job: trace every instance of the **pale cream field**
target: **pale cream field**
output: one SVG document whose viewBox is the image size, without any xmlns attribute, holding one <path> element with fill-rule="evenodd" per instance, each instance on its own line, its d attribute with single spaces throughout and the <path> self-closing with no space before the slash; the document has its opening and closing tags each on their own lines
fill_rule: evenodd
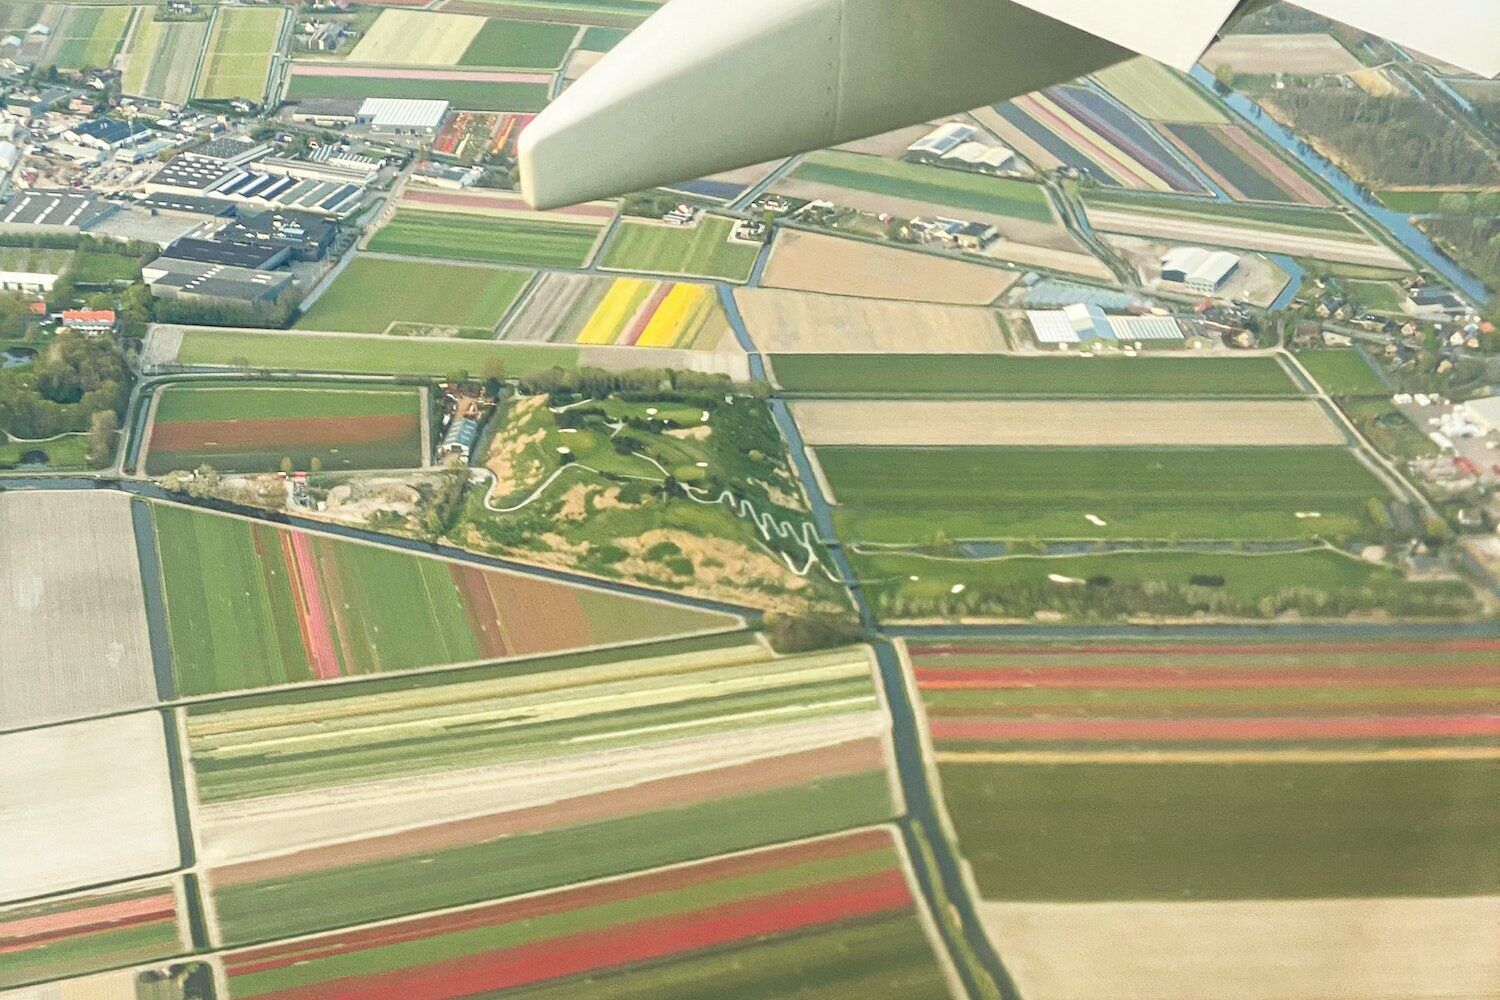
<svg viewBox="0 0 1500 1000">
<path fill-rule="evenodd" d="M 0 808 L 0 884 L 0 903 L 173 869 L 180 860 L 163 718 L 151 711 L 0 735 L 0 789 L 6 790 Z"/>
<path fill-rule="evenodd" d="M 21 988 L 0 993 L 4 1000 L 140 1000 L 137 990 L 137 971 L 127 969 Z"/>
<path fill-rule="evenodd" d="M 1004 293 L 1020 276 L 1014 272 L 909 250 L 824 235 L 783 229 L 779 233 L 762 278 L 763 286 L 841 295 L 966 305 L 987 305 Z"/>
<path fill-rule="evenodd" d="M 1371 241 L 1349 240 L 1227 224 L 1214 220 L 1201 220 L 1109 210 L 1095 207 L 1088 210 L 1089 221 L 1094 228 L 1107 232 L 1157 237 L 1177 242 L 1185 242 L 1311 257 L 1325 260 L 1405 270 L 1409 267 L 1402 258 L 1384 245 Z"/>
<path fill-rule="evenodd" d="M 1426 1000 L 1493 997 L 1500 993 L 1500 953 L 1494 932 L 1500 927 L 1500 896 L 1444 899 L 1414 898 L 1291 901 L 1058 903 L 980 903 L 980 918 L 1023 996 L 1030 1000 Z"/>
<path fill-rule="evenodd" d="M 11 728 L 154 704 L 157 696 L 128 496 L 111 491 L 16 491 L 0 495 L 0 662 L 0 728 Z"/>
<path fill-rule="evenodd" d="M 355 46 L 348 58 L 349 62 L 404 66 L 443 66 L 456 65 L 486 22 L 484 17 L 404 10 L 383 10 L 371 28 Z"/>
<path fill-rule="evenodd" d="M 1223 39 L 1210 48 L 1201 61 L 1211 71 L 1228 64 L 1237 74 L 1254 75 L 1269 75 L 1281 73 L 1300 75 L 1333 75 L 1353 72 L 1361 69 L 1362 63 L 1332 36 L 1324 33 L 1300 34 L 1254 34 L 1232 35 Z"/>
<path fill-rule="evenodd" d="M 1050 446 L 1054 447 L 1340 445 L 1345 439 L 1316 402 L 1309 400 L 1194 401 L 1037 400 L 803 400 L 791 404 L 793 414 L 808 445 L 929 446 Z"/>
<path fill-rule="evenodd" d="M 982 354 L 1003 351 L 1008 347 L 994 311 L 981 308 L 852 298 L 759 288 L 740 288 L 733 292 L 754 344 L 763 353 L 877 353 Z"/>
</svg>

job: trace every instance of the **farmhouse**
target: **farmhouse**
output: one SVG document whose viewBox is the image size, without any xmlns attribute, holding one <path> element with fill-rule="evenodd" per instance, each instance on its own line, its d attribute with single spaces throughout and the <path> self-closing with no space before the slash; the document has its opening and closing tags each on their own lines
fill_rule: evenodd
<svg viewBox="0 0 1500 1000">
<path fill-rule="evenodd" d="M 1176 247 L 1167 253 L 1161 260 L 1161 280 L 1183 284 L 1191 291 L 1203 294 L 1212 294 L 1218 291 L 1239 267 L 1240 259 L 1237 255 L 1224 251 L 1211 251 L 1198 247 Z"/>
<path fill-rule="evenodd" d="M 448 109 L 448 101 L 439 100 L 379 98 L 368 98 L 361 105 L 356 117 L 357 124 L 365 125 L 373 131 L 392 135 L 435 136 Z"/>
<path fill-rule="evenodd" d="M 84 309 L 80 310 L 64 310 L 60 315 L 62 325 L 72 329 L 95 333 L 108 331 L 114 329 L 116 322 L 116 313 L 110 309 L 93 310 Z"/>
</svg>

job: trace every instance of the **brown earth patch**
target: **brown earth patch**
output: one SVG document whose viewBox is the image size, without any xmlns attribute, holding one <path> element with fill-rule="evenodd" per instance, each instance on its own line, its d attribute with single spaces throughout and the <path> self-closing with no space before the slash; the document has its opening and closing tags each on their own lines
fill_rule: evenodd
<svg viewBox="0 0 1500 1000">
<path fill-rule="evenodd" d="M 395 446 L 418 428 L 419 418 L 413 413 L 361 417 L 290 419 L 277 418 L 154 424 L 147 449 L 177 452 L 195 451 L 206 448 L 231 449 L 258 449 L 276 445 L 319 446 L 390 443 Z"/>
</svg>

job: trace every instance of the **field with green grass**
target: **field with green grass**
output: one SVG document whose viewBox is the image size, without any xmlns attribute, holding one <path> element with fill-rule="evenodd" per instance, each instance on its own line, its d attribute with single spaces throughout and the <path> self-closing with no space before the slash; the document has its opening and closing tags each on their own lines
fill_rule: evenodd
<svg viewBox="0 0 1500 1000">
<path fill-rule="evenodd" d="M 548 220 L 505 218 L 406 210 L 398 210 L 393 220 L 378 231 L 368 244 L 370 251 L 493 263 L 577 268 L 588 262 L 600 232 L 597 226 L 555 222 Z"/>
<path fill-rule="evenodd" d="M 175 362 L 180 365 L 337 373 L 441 376 L 461 368 L 477 374 L 488 359 L 501 359 L 509 376 L 524 376 L 557 367 L 574 367 L 581 353 L 570 346 L 545 347 L 508 343 L 349 335 L 324 335 L 290 332 L 262 332 L 192 329 L 185 331 Z"/>
<path fill-rule="evenodd" d="M 141 267 L 137 260 L 128 256 L 85 248 L 77 251 L 70 276 L 76 284 L 109 284 L 134 282 L 140 278 Z"/>
<path fill-rule="evenodd" d="M 87 435 L 82 433 L 64 434 L 41 441 L 25 441 L 11 438 L 0 428 L 0 471 L 14 469 L 30 456 L 39 453 L 45 456 L 44 467 L 54 470 L 66 470 L 83 469 L 89 467 Z"/>
<path fill-rule="evenodd" d="M 1055 220 L 1044 188 L 1037 184 L 850 153 L 830 151 L 811 154 L 792 172 L 792 179 L 835 186 L 966 210 L 1049 224 Z"/>
<path fill-rule="evenodd" d="M 580 50 L 595 52 L 606 52 L 611 50 L 629 34 L 628 30 L 622 29 L 593 26 L 586 29 L 578 45 Z"/>
<path fill-rule="evenodd" d="M 1445 196 L 1456 192 L 1448 190 L 1383 190 L 1376 193 L 1377 200 L 1391 210 L 1412 215 L 1435 214 L 1441 209 L 1440 200 Z M 1473 195 L 1475 191 L 1470 190 L 1457 193 Z"/>
<path fill-rule="evenodd" d="M 1160 121 L 1219 124 L 1226 121 L 1225 115 L 1188 81 L 1175 71 L 1148 57 L 1138 57 L 1100 71 L 1093 76 L 1096 81 L 1130 109 L 1145 118 Z"/>
<path fill-rule="evenodd" d="M 487 337 L 533 275 L 528 271 L 392 260 L 364 256 L 356 257 L 295 324 L 302 329 L 345 332 Z"/>
<path fill-rule="evenodd" d="M 0 908 L 0 988 L 28 982 L 85 974 L 124 965 L 148 962 L 186 952 L 175 887 L 171 883 L 153 882 Z M 22 995 L 50 995 L 25 991 Z"/>
<path fill-rule="evenodd" d="M 157 19 L 164 12 L 162 8 L 155 8 L 143 14 L 127 49 L 127 65 L 121 81 L 122 93 L 184 106 L 192 95 L 194 81 L 210 26 L 208 19 L 193 21 L 169 21 Z"/>
<path fill-rule="evenodd" d="M 293 101 L 311 98 L 358 99 L 370 97 L 446 100 L 457 110 L 527 113 L 539 112 L 547 104 L 547 87 L 541 83 L 399 78 L 383 77 L 376 68 L 366 76 L 323 76 L 293 73 L 287 91 L 287 99 Z"/>
<path fill-rule="evenodd" d="M 156 553 L 162 578 L 174 675 L 180 694 L 202 694 L 482 660 L 496 660 L 595 645 L 609 645 L 726 626 L 730 619 L 633 598 L 413 555 L 400 551 L 162 504 L 152 506 Z"/>
<path fill-rule="evenodd" d="M 576 25 L 529 21 L 489 19 L 464 52 L 458 65 L 526 69 L 554 69 L 560 65 L 578 29 Z"/>
<path fill-rule="evenodd" d="M 174 470 L 190 470 L 206 464 L 221 472 L 255 473 L 277 471 L 288 458 L 296 470 L 308 471 L 315 462 L 323 472 L 421 467 L 426 453 L 421 431 L 422 393 L 418 388 L 331 383 L 304 385 L 269 383 L 239 383 L 231 385 L 170 385 L 158 391 L 142 459 L 145 474 L 155 476 Z"/>
<path fill-rule="evenodd" d="M 600 266 L 608 269 L 677 275 L 724 278 L 733 281 L 743 281 L 748 277 L 760 250 L 759 245 L 728 242 L 734 223 L 726 218 L 706 215 L 692 228 L 625 220 L 619 223 L 605 252 Z"/>
<path fill-rule="evenodd" d="M 1329 395 L 1338 397 L 1351 396 L 1383 396 L 1389 394 L 1389 389 L 1363 354 L 1359 350 L 1334 348 L 1302 351 L 1296 355 L 1297 359 Z"/>
<path fill-rule="evenodd" d="M 264 98 L 273 55 L 277 47 L 285 13 L 282 8 L 246 8 L 224 7 L 217 9 L 208 42 L 208 50 L 198 75 L 194 97 L 205 100 L 231 100 L 237 97 L 257 104 Z"/>
<path fill-rule="evenodd" d="M 1391 313 L 1400 313 L 1404 292 L 1400 285 L 1389 281 L 1350 280 L 1347 284 L 1347 289 L 1363 309 Z"/>
<path fill-rule="evenodd" d="M 119 50 L 136 10 L 132 7 L 95 7 L 73 6 L 65 8 L 61 18 L 54 27 L 41 62 L 45 65 L 79 70 L 108 68 Z"/>
<path fill-rule="evenodd" d="M 775 355 L 771 359 L 776 381 L 789 392 L 816 394 L 935 395 L 960 394 L 1010 396 L 1127 398 L 1144 397 L 1184 398 L 1298 395 L 1296 386 L 1274 358 L 1183 358 L 1151 357 L 1094 359 L 984 355 L 799 355 Z"/>
<path fill-rule="evenodd" d="M 1293 539 L 1356 532 L 1367 523 L 1367 501 L 1386 496 L 1380 484 L 1349 450 L 1338 447 L 1175 449 L 1125 448 L 820 448 L 816 453 L 838 503 L 834 518 L 845 541 L 923 545 L 939 533 L 958 539 L 1010 538 L 1015 539 Z M 1098 526 L 1086 518 L 1090 514 L 1107 523 Z M 1321 516 L 1298 518 L 1298 511 Z"/>
<path fill-rule="evenodd" d="M 1424 431 L 1382 397 L 1355 397 L 1340 399 L 1338 405 L 1376 450 L 1390 457 L 1403 460 L 1434 456 L 1440 453 L 1438 446 Z"/>
</svg>

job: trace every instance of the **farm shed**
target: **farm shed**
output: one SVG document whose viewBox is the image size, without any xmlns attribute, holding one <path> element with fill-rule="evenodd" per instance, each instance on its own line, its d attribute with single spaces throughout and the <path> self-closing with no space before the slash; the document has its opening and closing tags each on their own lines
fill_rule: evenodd
<svg viewBox="0 0 1500 1000">
<path fill-rule="evenodd" d="M 1162 280 L 1184 284 L 1191 291 L 1207 294 L 1215 293 L 1238 268 L 1241 259 L 1228 251 L 1211 251 L 1198 247 L 1175 247 L 1162 258 Z"/>
</svg>

